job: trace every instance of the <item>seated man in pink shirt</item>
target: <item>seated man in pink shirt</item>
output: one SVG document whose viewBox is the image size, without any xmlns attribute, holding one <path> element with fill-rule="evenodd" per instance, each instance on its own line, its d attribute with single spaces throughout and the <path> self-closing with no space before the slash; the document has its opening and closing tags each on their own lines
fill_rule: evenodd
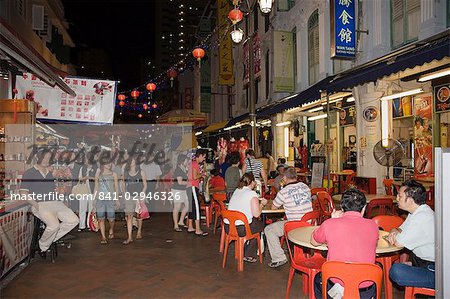
<svg viewBox="0 0 450 299">
<path fill-rule="evenodd" d="M 332 218 L 327 220 L 318 228 L 313 233 L 311 237 L 311 243 L 316 246 L 326 243 L 328 247 L 328 251 L 327 260 L 338 261 L 368 263 L 375 263 L 376 249 L 379 235 L 378 231 L 378 227 L 373 220 L 363 218 L 366 206 L 366 199 L 364 194 L 360 191 L 356 189 L 349 189 L 342 196 L 341 205 L 342 211 L 333 211 Z M 365 282 L 360 285 L 360 298 L 376 298 L 376 286 L 371 282 Z M 315 278 L 315 294 L 316 298 L 322 298 L 322 276 L 320 272 Z M 332 278 L 332 282 L 328 281 L 327 290 L 329 290 L 338 280 Z"/>
</svg>

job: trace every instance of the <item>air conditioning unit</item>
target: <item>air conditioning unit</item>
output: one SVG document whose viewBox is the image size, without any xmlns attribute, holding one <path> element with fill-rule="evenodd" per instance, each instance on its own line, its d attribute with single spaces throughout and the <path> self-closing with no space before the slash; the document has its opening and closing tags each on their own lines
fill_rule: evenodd
<svg viewBox="0 0 450 299">
<path fill-rule="evenodd" d="M 44 6 L 40 5 L 32 5 L 32 29 L 35 30 L 40 31 L 44 30 L 44 17 L 45 15 Z"/>
</svg>

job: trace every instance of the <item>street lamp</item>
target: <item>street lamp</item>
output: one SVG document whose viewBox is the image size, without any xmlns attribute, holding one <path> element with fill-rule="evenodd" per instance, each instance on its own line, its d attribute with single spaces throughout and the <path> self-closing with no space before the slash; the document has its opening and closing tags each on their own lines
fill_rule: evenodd
<svg viewBox="0 0 450 299">
<path fill-rule="evenodd" d="M 232 32 L 231 30 L 231 37 L 234 43 L 240 43 L 242 41 L 244 34 L 243 30 L 239 28 L 235 28 Z"/>
<path fill-rule="evenodd" d="M 272 9 L 272 7 L 274 0 L 258 0 L 261 12 L 265 14 L 268 13 L 270 13 Z"/>
</svg>

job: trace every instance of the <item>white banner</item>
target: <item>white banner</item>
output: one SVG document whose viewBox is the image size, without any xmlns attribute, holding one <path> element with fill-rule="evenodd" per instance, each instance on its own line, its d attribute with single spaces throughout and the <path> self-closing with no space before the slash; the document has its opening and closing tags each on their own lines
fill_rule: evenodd
<svg viewBox="0 0 450 299">
<path fill-rule="evenodd" d="M 27 73 L 16 77 L 17 98 L 27 99 L 36 102 L 37 108 L 36 118 L 41 119 L 58 120 L 79 122 L 102 123 L 113 123 L 116 92 L 116 82 L 112 81 L 72 77 L 64 79 L 71 89 L 75 91 L 76 96 L 74 97 L 66 93 L 56 86 L 52 87 L 48 85 L 32 74 Z"/>
<path fill-rule="evenodd" d="M 274 31 L 274 92 L 295 92 L 294 71 L 294 45 L 293 32 Z"/>
</svg>

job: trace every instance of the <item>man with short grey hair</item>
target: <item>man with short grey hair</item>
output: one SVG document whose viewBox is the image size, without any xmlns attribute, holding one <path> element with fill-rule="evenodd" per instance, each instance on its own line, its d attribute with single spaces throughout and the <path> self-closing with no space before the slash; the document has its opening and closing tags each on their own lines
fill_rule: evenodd
<svg viewBox="0 0 450 299">
<path fill-rule="evenodd" d="M 267 239 L 268 247 L 272 262 L 267 265 L 272 268 L 278 267 L 287 263 L 286 255 L 281 247 L 279 238 L 284 235 L 284 224 L 288 221 L 301 219 L 305 213 L 312 211 L 311 195 L 310 188 L 302 182 L 297 182 L 296 168 L 288 167 L 283 174 L 283 179 L 285 183 L 284 188 L 279 191 L 275 199 L 273 200 L 272 209 L 277 209 L 282 206 L 284 207 L 287 220 L 274 222 L 266 227 L 264 231 Z"/>
</svg>

